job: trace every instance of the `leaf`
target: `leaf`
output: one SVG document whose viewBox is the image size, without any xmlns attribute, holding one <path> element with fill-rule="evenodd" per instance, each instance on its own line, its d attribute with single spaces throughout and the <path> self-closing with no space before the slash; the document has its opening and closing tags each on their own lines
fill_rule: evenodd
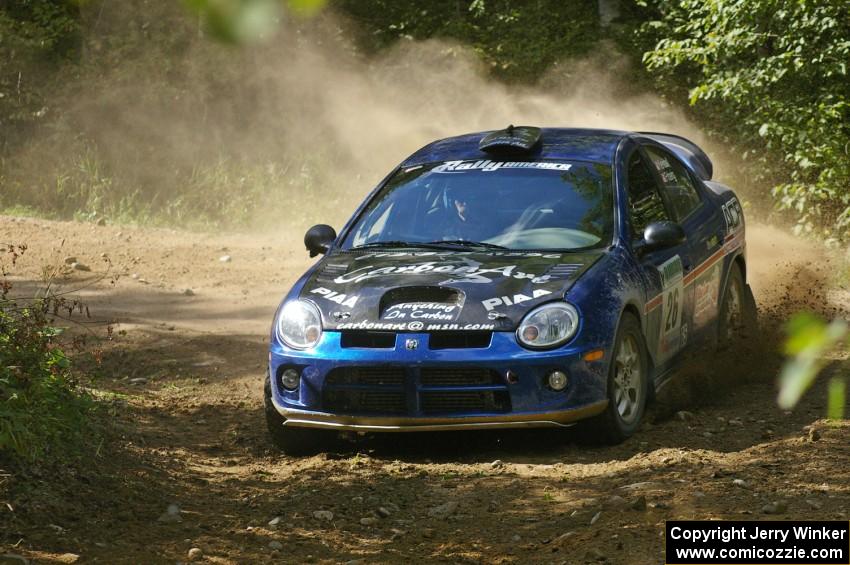
<svg viewBox="0 0 850 565">
<path fill-rule="evenodd" d="M 788 337 L 784 345 L 784 350 L 787 355 L 797 355 L 807 348 L 813 347 L 817 344 L 822 343 L 825 338 L 827 325 L 825 321 L 810 312 L 801 312 L 793 316 L 786 324 L 786 332 Z"/>
<path fill-rule="evenodd" d="M 246 43 L 266 38 L 276 30 L 281 20 L 284 5 L 292 12 L 301 16 L 312 16 L 325 5 L 326 0 L 184 0 L 185 4 L 200 15 L 210 33 L 219 40 L 231 43 Z"/>
<path fill-rule="evenodd" d="M 285 0 L 288 7 L 292 12 L 302 16 L 313 16 L 325 6 L 327 0 Z"/>
<path fill-rule="evenodd" d="M 781 408 L 790 409 L 794 407 L 825 365 L 825 355 L 835 348 L 847 334 L 847 324 L 843 321 L 837 320 L 828 324 L 810 313 L 796 314 L 789 322 L 787 328 L 789 336 L 785 344 L 785 352 L 793 357 L 784 364 L 780 376 L 780 389 L 777 401 Z"/>
<path fill-rule="evenodd" d="M 846 398 L 846 385 L 845 380 L 841 377 L 834 377 L 829 381 L 828 396 L 828 404 L 827 417 L 832 420 L 840 420 L 844 418 L 844 414 Z"/>
<path fill-rule="evenodd" d="M 811 385 L 817 375 L 823 367 L 823 362 L 818 359 L 796 358 L 787 362 L 783 367 L 780 376 L 780 391 L 777 400 L 778 405 L 782 408 L 787 410 L 792 408 L 797 404 L 804 393 Z"/>
</svg>

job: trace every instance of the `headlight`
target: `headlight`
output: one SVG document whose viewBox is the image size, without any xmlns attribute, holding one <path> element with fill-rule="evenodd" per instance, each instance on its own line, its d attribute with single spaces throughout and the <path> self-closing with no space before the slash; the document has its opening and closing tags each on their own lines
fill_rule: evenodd
<svg viewBox="0 0 850 565">
<path fill-rule="evenodd" d="M 297 349 L 308 349 L 314 347 L 320 339 L 322 334 L 322 327 L 320 314 L 317 308 L 312 303 L 301 300 L 295 300 L 286 304 L 280 313 L 277 322 L 277 335 L 287 346 Z"/>
<path fill-rule="evenodd" d="M 545 304 L 531 311 L 522 321 L 517 331 L 517 339 L 523 345 L 530 348 L 548 348 L 560 345 L 569 340 L 577 331 L 579 318 L 577 310 L 570 304 L 561 302 Z"/>
</svg>

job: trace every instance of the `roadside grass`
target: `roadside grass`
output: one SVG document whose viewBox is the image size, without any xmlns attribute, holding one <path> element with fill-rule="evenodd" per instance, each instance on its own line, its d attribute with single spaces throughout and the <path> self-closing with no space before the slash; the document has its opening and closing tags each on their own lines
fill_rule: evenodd
<svg viewBox="0 0 850 565">
<path fill-rule="evenodd" d="M 91 148 L 87 147 L 73 156 L 45 162 L 41 167 L 25 166 L 0 181 L 4 185 L 0 195 L 0 212 L 7 215 L 52 219 L 176 228 L 197 231 L 260 229 L 283 225 L 305 228 L 328 216 L 341 221 L 338 211 L 353 207 L 362 195 L 338 190 L 337 186 L 345 181 L 325 166 L 333 157 L 287 157 L 275 162 L 244 162 L 222 156 L 188 169 L 175 167 L 172 175 L 157 171 L 147 181 L 113 169 Z"/>
<path fill-rule="evenodd" d="M 0 208 L 0 214 L 8 216 L 19 217 L 35 217 L 39 216 L 48 219 L 53 219 L 47 212 L 42 212 L 31 206 L 23 205 L 11 205 Z"/>
</svg>

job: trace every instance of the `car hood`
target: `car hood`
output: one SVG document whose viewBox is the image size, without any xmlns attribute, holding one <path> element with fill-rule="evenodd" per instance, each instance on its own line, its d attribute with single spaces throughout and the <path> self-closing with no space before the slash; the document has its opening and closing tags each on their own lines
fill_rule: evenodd
<svg viewBox="0 0 850 565">
<path fill-rule="evenodd" d="M 324 258 L 307 279 L 299 296 L 314 303 L 320 310 L 325 329 L 334 330 L 356 329 L 386 331 L 449 331 L 480 330 L 513 331 L 527 312 L 541 303 L 561 299 L 572 284 L 603 255 L 602 251 L 579 253 L 429 251 L 425 252 L 338 252 Z"/>
</svg>

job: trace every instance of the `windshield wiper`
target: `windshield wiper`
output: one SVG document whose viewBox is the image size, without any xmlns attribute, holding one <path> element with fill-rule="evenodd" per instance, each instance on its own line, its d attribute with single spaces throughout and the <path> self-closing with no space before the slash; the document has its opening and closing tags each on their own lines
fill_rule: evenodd
<svg viewBox="0 0 850 565">
<path fill-rule="evenodd" d="M 443 240 L 439 241 L 433 241 L 428 243 L 431 245 L 443 245 L 467 247 L 479 247 L 493 249 L 507 250 L 507 247 L 495 244 L 484 242 L 479 242 L 467 240 Z"/>
<path fill-rule="evenodd" d="M 387 241 L 377 241 L 363 244 L 351 248 L 351 250 L 358 250 L 370 248 L 392 247 L 413 248 L 420 248 L 439 249 L 444 248 L 437 242 L 430 243 L 424 242 L 412 242 L 397 240 L 389 240 Z"/>
<path fill-rule="evenodd" d="M 351 248 L 351 250 L 359 250 L 371 248 L 393 248 L 391 247 L 402 248 L 448 249 L 459 247 L 475 247 L 491 249 L 507 250 L 507 247 L 489 243 L 464 240 L 442 240 L 427 242 L 412 242 L 397 240 L 389 240 L 387 241 L 379 241 L 367 243 L 357 246 Z"/>
</svg>

